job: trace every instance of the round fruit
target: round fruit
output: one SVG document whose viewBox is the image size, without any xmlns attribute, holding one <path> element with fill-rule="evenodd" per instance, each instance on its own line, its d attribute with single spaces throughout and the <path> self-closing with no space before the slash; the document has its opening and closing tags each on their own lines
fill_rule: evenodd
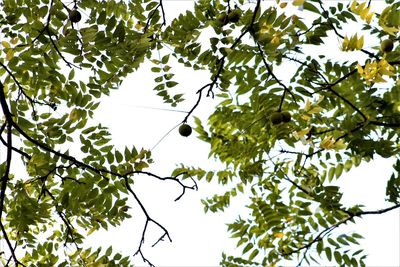
<svg viewBox="0 0 400 267">
<path fill-rule="evenodd" d="M 71 10 L 69 14 L 69 18 L 72 23 L 76 23 L 80 21 L 82 17 L 80 12 L 76 9 L 72 9 L 74 10 Z"/>
<path fill-rule="evenodd" d="M 276 125 L 281 123 L 283 120 L 283 118 L 282 113 L 278 112 L 273 112 L 270 117 L 270 119 L 272 123 L 272 124 Z"/>
<path fill-rule="evenodd" d="M 394 46 L 393 41 L 390 39 L 386 39 L 381 42 L 381 51 L 385 53 L 387 53 L 391 51 L 392 51 L 392 50 Z"/>
<path fill-rule="evenodd" d="M 241 11 L 239 9 L 235 9 L 231 11 L 230 11 L 228 15 L 228 21 L 232 23 L 237 23 L 240 19 L 241 15 Z"/>
<path fill-rule="evenodd" d="M 182 124 L 179 128 L 179 132 L 181 136 L 187 137 L 191 135 L 192 131 L 192 129 L 190 125 L 186 124 Z"/>
<path fill-rule="evenodd" d="M 228 21 L 228 15 L 225 13 L 221 13 L 223 14 L 220 14 L 216 17 L 218 24 L 222 26 L 223 26 L 224 24 L 225 26 Z"/>
<path fill-rule="evenodd" d="M 291 115 L 288 111 L 284 111 L 283 113 L 282 111 L 282 121 L 286 123 L 290 122 L 291 120 Z"/>
</svg>

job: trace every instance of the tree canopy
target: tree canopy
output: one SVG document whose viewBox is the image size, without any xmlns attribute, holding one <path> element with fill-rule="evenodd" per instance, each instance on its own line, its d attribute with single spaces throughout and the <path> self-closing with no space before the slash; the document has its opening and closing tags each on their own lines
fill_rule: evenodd
<svg viewBox="0 0 400 267">
<path fill-rule="evenodd" d="M 359 234 L 342 234 L 339 227 L 367 215 L 376 215 L 400 208 L 400 159 L 399 155 L 400 101 L 399 64 L 400 2 L 389 0 L 377 12 L 373 1 L 334 2 L 319 0 L 293 0 L 287 1 L 201 0 L 193 2 L 193 9 L 169 20 L 162 0 L 99 1 L 95 0 L 4 0 L 1 5 L 0 102 L 3 116 L 0 121 L 0 236 L 7 248 L 0 255 L 1 265 L 9 266 L 130 266 L 130 256 L 113 252 L 111 247 L 105 250 L 81 247 L 87 234 L 119 224 L 130 216 L 127 198 L 135 199 L 146 219 L 141 240 L 133 254 L 152 266 L 152 262 L 141 250 L 150 224 L 162 230 L 157 243 L 170 239 L 168 230 L 151 216 L 132 187 L 137 175 L 145 175 L 154 179 L 172 181 L 183 190 L 176 200 L 191 190 L 197 190 L 197 180 L 217 181 L 226 192 L 203 200 L 205 212 L 223 212 L 238 193 L 248 196 L 248 214 L 238 214 L 238 219 L 227 226 L 241 251 L 239 255 L 223 255 L 220 266 L 277 266 L 282 260 L 297 259 L 300 264 L 317 264 L 321 258 L 341 266 L 364 266 L 365 254 L 358 244 Z M 148 172 L 147 168 L 153 163 L 150 150 L 133 147 L 116 148 L 107 127 L 91 120 L 102 98 L 117 89 L 128 75 L 141 67 L 144 62 L 152 62 L 155 83 L 154 92 L 174 108 L 184 101 L 184 94 L 176 93 L 179 86 L 171 66 L 178 63 L 194 70 L 207 70 L 211 76 L 209 82 L 185 93 L 197 95 L 197 100 L 183 117 L 180 132 L 184 137 L 193 134 L 188 122 L 205 97 L 217 98 L 220 102 L 206 122 L 195 117 L 195 134 L 210 146 L 210 154 L 226 166 L 220 170 L 210 170 L 203 166 L 180 166 L 171 175 Z M 334 183 L 343 173 L 378 156 L 395 159 L 392 176 L 387 178 L 386 207 L 370 211 L 361 205 L 346 206 L 341 202 L 342 192 Z"/>
</svg>

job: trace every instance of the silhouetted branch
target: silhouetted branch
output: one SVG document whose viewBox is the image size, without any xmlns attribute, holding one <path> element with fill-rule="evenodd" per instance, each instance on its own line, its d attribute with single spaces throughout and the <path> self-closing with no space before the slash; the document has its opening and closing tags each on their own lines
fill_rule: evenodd
<svg viewBox="0 0 400 267">
<path fill-rule="evenodd" d="M 0 220 L 0 227 L 4 240 L 5 240 L 10 251 L 11 256 L 6 265 L 6 266 L 10 266 L 8 265 L 11 259 L 14 261 L 15 266 L 22 266 L 27 267 L 17 259 L 15 252 L 17 244 L 13 247 L 9 238 L 6 231 L 1 219 Z"/>
<path fill-rule="evenodd" d="M 344 38 L 344 36 L 340 34 L 329 16 L 327 16 L 327 22 L 328 24 L 337 36 L 343 40 Z M 375 58 L 375 59 L 379 60 L 379 59 L 378 55 L 375 54 L 364 49 L 361 49 L 359 50 L 366 54 L 371 58 Z M 318 1 L 320 7 L 324 13 L 328 14 L 328 13 L 324 7 L 322 1 Z"/>
<path fill-rule="evenodd" d="M 284 90 L 282 95 L 281 98 L 278 110 L 276 111 L 281 111 L 282 106 L 287 92 L 291 95 L 294 102 L 297 103 L 295 97 L 288 87 L 275 75 L 265 58 L 264 53 L 261 46 L 258 42 L 256 42 L 257 46 L 259 52 L 265 67 L 266 67 L 268 73 L 279 85 L 283 87 Z"/>
<path fill-rule="evenodd" d="M 226 57 L 226 55 L 224 55 L 219 59 L 217 61 L 217 71 L 213 77 L 211 82 L 205 85 L 196 92 L 199 95 L 197 100 L 195 104 L 188 113 L 185 117 L 182 122 L 185 123 L 190 116 L 198 106 L 201 100 L 202 96 L 202 91 L 208 87 L 207 96 L 208 98 L 211 94 L 211 96 L 214 97 L 213 89 L 217 82 L 223 70 L 224 65 Z M 252 18 L 250 23 L 239 36 L 235 40 L 230 47 L 230 49 L 234 49 L 240 42 L 243 37 L 252 29 L 256 17 L 261 5 L 261 0 L 257 0 L 257 1 L 253 14 Z"/>
<path fill-rule="evenodd" d="M 18 260 L 15 254 L 15 249 L 12 245 L 9 239 L 6 231 L 2 222 L 2 216 L 4 208 L 4 204 L 6 195 L 7 185 L 10 178 L 10 172 L 12 156 L 12 126 L 8 121 L 7 123 L 7 148 L 6 163 L 4 172 L 2 178 L 1 176 L 0 195 L 0 226 L 2 233 L 3 236 L 6 241 L 7 245 L 9 248 L 11 255 L 12 258 L 16 266 L 20 265 L 24 266 L 26 266 L 21 263 Z"/>
<path fill-rule="evenodd" d="M 8 123 L 4 123 L 0 128 L 0 140 L 2 144 L 6 147 L 8 147 L 8 144 L 1 135 L 5 128 L 7 124 Z M 16 152 L 25 157 L 28 159 L 32 158 L 28 155 L 28 154 L 21 150 L 13 146 L 12 145 L 11 149 Z"/>
<path fill-rule="evenodd" d="M 55 197 L 48 189 L 49 188 L 44 187 L 45 192 L 49 195 L 54 202 L 54 204 L 56 212 L 64 223 L 64 224 L 67 229 L 67 234 L 66 238 L 64 242 L 64 246 L 66 246 L 68 242 L 68 237 L 70 238 L 72 243 L 74 244 L 77 249 L 79 248 L 78 243 L 77 243 L 75 238 L 74 235 L 75 228 L 67 217 L 65 213 L 61 211 L 61 208 L 59 208 L 59 205 Z"/>
<path fill-rule="evenodd" d="M 166 228 L 150 217 L 146 209 L 139 198 L 131 188 L 129 184 L 128 177 L 129 175 L 140 174 L 144 174 L 160 180 L 171 180 L 176 182 L 182 186 L 183 193 L 174 200 L 179 200 L 185 192 L 186 189 L 197 190 L 197 185 L 192 178 L 194 185 L 192 186 L 186 186 L 177 178 L 179 175 L 172 177 L 162 177 L 149 172 L 141 171 L 133 171 L 127 174 L 122 174 L 102 168 L 97 168 L 78 160 L 70 155 L 57 151 L 38 140 L 34 139 L 23 130 L 19 126 L 13 119 L 13 115 L 11 114 L 7 103 L 3 85 L 0 81 L 0 105 L 3 111 L 7 124 L 10 128 L 8 132 L 10 138 L 11 138 L 11 126 L 23 137 L 38 147 L 52 154 L 70 162 L 71 166 L 75 165 L 79 168 L 86 169 L 100 175 L 104 179 L 108 181 L 110 179 L 105 175 L 111 175 L 125 179 L 125 184 L 127 189 L 141 208 L 147 219 L 145 227 L 143 230 L 142 239 L 137 252 L 134 254 L 140 254 L 146 262 L 153 266 L 143 255 L 141 251 L 141 247 L 144 240 L 144 236 L 147 230 L 147 224 L 151 221 L 166 233 L 155 243 L 158 243 L 166 235 L 170 241 L 172 241 Z M 56 199 L 44 185 L 43 190 L 55 201 L 56 209 L 59 216 L 67 227 L 67 234 L 71 239 L 73 243 L 77 246 L 77 244 L 73 235 L 73 226 L 63 212 L 58 209 Z M 9 154 L 11 159 L 11 150 L 12 152 L 11 140 L 7 140 Z M 2 187 L 6 185 L 6 181 L 3 177 L 2 182 Z M 61 167 L 59 166 L 52 170 L 48 175 L 56 169 Z M 5 177 L 8 177 L 8 171 L 5 172 Z M 2 190 L 2 195 L 5 190 Z M 1 211 L 2 209 L 2 203 L 1 205 Z M 4 199 L 3 195 L 2 199 Z"/>
<path fill-rule="evenodd" d="M 355 218 L 356 217 L 362 217 L 363 215 L 382 214 L 398 208 L 400 208 L 400 204 L 399 204 L 383 209 L 371 211 L 365 211 L 353 212 L 342 210 L 341 211 L 345 212 L 349 216 L 325 229 L 315 236 L 311 241 L 304 245 L 296 249 L 286 253 L 282 253 L 282 255 L 286 256 L 294 254 L 299 252 L 304 249 L 308 250 L 312 245 L 321 240 L 331 232 L 340 226 Z"/>
<path fill-rule="evenodd" d="M 167 236 L 170 242 L 172 242 L 172 240 L 167 229 L 159 223 L 150 217 L 150 216 L 142 203 L 139 199 L 135 192 L 132 189 L 129 183 L 128 178 L 124 178 L 126 188 L 131 194 L 139 205 L 146 218 L 145 226 L 144 227 L 142 233 L 141 241 L 140 242 L 137 251 L 133 254 L 135 255 L 140 254 L 144 262 L 148 263 L 151 266 L 155 266 L 146 258 L 145 258 L 142 252 L 142 245 L 144 244 L 145 236 L 147 229 L 148 223 L 151 222 L 158 226 L 159 228 L 163 230 L 164 234 L 155 242 L 157 243 L 165 236 Z"/>
<path fill-rule="evenodd" d="M 152 10 L 148 17 L 146 24 L 144 28 L 143 33 L 146 33 L 149 26 L 150 26 L 150 22 L 151 20 L 154 16 L 156 12 L 159 8 L 161 9 L 162 17 L 163 21 L 161 25 L 163 26 L 166 25 L 165 11 L 164 8 L 163 3 L 162 1 L 164 0 L 159 0 L 159 4 Z"/>
</svg>

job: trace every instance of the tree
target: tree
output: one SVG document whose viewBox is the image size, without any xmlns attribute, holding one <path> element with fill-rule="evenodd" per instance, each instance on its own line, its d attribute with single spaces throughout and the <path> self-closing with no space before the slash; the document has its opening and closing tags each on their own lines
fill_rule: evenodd
<svg viewBox="0 0 400 267">
<path fill-rule="evenodd" d="M 162 0 L 101 1 L 89 0 L 75 1 L 71 4 L 58 0 L 23 1 L 9 0 L 3 2 L 1 12 L 2 34 L 0 100 L 3 116 L 0 127 L 2 150 L 1 156 L 0 229 L 8 249 L 0 255 L 3 265 L 26 266 L 34 263 L 39 266 L 129 266 L 129 257 L 111 253 L 112 249 L 92 251 L 81 247 L 85 234 L 119 223 L 129 217 L 127 198 L 133 198 L 139 205 L 146 219 L 141 242 L 133 253 L 152 265 L 141 249 L 150 223 L 162 230 L 159 241 L 170 239 L 168 231 L 161 223 L 153 219 L 132 188 L 136 175 L 146 175 L 156 179 L 173 181 L 183 189 L 177 200 L 188 190 L 197 188 L 196 179 L 217 180 L 227 189 L 225 194 L 204 200 L 205 211 L 219 212 L 228 207 L 231 199 L 241 192 L 249 195 L 249 214 L 230 224 L 228 228 L 243 248 L 242 255 L 222 257 L 222 266 L 276 265 L 283 259 L 298 257 L 300 262 L 318 261 L 317 255 L 341 265 L 363 266 L 365 256 L 357 245 L 358 234 L 342 235 L 336 230 L 342 225 L 369 214 L 381 214 L 400 207 L 400 186 L 397 130 L 400 126 L 398 94 L 400 55 L 397 36 L 400 29 L 400 4 L 390 0 L 380 14 L 371 12 L 372 3 L 354 2 L 347 6 L 340 2 L 331 7 L 321 0 L 305 0 L 248 3 L 242 0 L 233 1 L 201 0 L 194 3 L 193 11 L 187 11 L 168 24 Z M 203 69 L 210 71 L 210 82 L 197 89 L 198 100 L 181 121 L 185 125 L 205 96 L 216 97 L 222 101 L 209 117 L 208 126 L 196 118 L 196 131 L 201 139 L 210 144 L 210 154 L 227 166 L 222 170 L 205 170 L 196 166 L 180 166 L 169 177 L 145 171 L 152 162 L 150 151 L 127 147 L 121 150 L 114 147 L 107 128 L 90 121 L 103 96 L 117 88 L 128 74 L 139 68 L 144 61 L 152 62 L 157 84 L 154 91 L 174 107 L 183 101 L 183 94 L 173 94 L 176 84 L 170 65 L 178 62 L 195 70 Z M 347 207 L 342 204 L 340 188 L 330 183 L 363 161 L 369 161 L 378 155 L 397 158 L 393 174 L 387 181 L 387 207 L 377 210 L 365 210 L 362 206 Z M 318 52 L 332 38 L 340 40 L 342 53 L 357 56 L 354 60 L 341 61 Z M 290 77 L 278 77 L 277 70 L 280 66 L 297 68 Z M 292 5 L 304 8 L 313 19 L 303 19 L 290 9 Z M 360 27 L 358 33 L 347 37 L 344 27 L 351 23 Z M 74 253 L 65 254 L 62 246 L 74 247 Z M 79 144 L 81 151 L 74 151 L 72 144 Z M 22 161 L 23 171 L 14 163 Z M 316 248 L 317 254 L 310 254 L 310 248 Z M 372 45 L 364 45 L 364 38 L 369 40 Z M 200 41 L 205 34 L 208 41 Z"/>
<path fill-rule="evenodd" d="M 364 266 L 365 256 L 357 245 L 360 235 L 356 233 L 349 235 L 338 232 L 339 227 L 360 217 L 387 212 L 399 208 L 398 145 L 399 110 L 397 105 L 399 52 L 398 43 L 400 4 L 390 1 L 380 14 L 371 12 L 371 3 L 354 1 L 347 6 L 340 2 L 336 6 L 317 1 L 290 1 L 289 5 L 301 6 L 313 20 L 305 20 L 293 12 L 285 12 L 288 4 L 279 1 L 275 4 L 258 1 L 250 8 L 242 1 L 216 2 L 199 1 L 193 12 L 180 17 L 182 31 L 197 37 L 201 30 L 211 26 L 215 33 L 207 45 L 189 41 L 174 51 L 189 65 L 210 70 L 212 81 L 199 89 L 199 103 L 205 91 L 209 95 L 217 94 L 221 102 L 209 118 L 207 128 L 201 120 L 196 121 L 199 137 L 211 145 L 210 155 L 226 164 L 223 170 L 207 170 L 182 166 L 176 173 L 186 171 L 192 176 L 209 181 L 216 180 L 226 188 L 226 193 L 204 200 L 205 211 L 218 212 L 228 207 L 232 199 L 241 192 L 249 196 L 249 214 L 243 214 L 228 227 L 244 255 L 224 256 L 221 266 L 274 266 L 284 259 L 298 259 L 299 263 L 318 264 L 318 257 L 345 266 Z M 341 203 L 342 192 L 333 182 L 345 171 L 357 166 L 363 161 L 369 161 L 378 156 L 396 158 L 393 175 L 387 179 L 386 199 L 389 205 L 378 210 L 368 210 L 359 205 L 347 207 Z M 333 55 L 319 49 L 333 41 L 339 40 L 340 46 Z M 232 12 L 242 13 L 238 22 L 227 19 Z M 344 30 L 349 24 L 359 30 L 350 34 Z M 285 68 L 287 77 L 278 76 L 279 67 Z M 339 53 L 346 54 L 346 60 L 334 58 Z M 198 55 L 198 61 L 190 62 L 194 55 Z M 290 66 L 297 68 L 290 76 Z M 364 45 L 364 38 L 368 41 L 369 45 Z"/>
<path fill-rule="evenodd" d="M 196 184 L 183 183 L 178 176 L 164 177 L 144 171 L 152 161 L 149 151 L 128 147 L 120 151 L 113 147 L 107 129 L 90 121 L 102 95 L 108 95 L 112 89 L 116 89 L 127 75 L 139 67 L 144 60 L 152 57 L 152 52 L 158 45 L 153 36 L 155 29 L 160 29 L 158 7 L 156 1 L 132 1 L 128 3 L 121 1 L 76 1 L 68 4 L 64 1 L 11 1 L 3 1 L 0 15 L 2 34 L 0 100 L 3 116 L 0 129 L 2 148 L 0 208 L 1 241 L 5 239 L 7 250 L 0 253 L 1 266 L 73 266 L 129 266 L 129 257 L 113 254 L 111 248 L 104 252 L 84 249 L 80 246 L 86 234 L 118 223 L 130 216 L 127 204 L 128 196 L 137 201 L 147 219 L 141 241 L 135 254 L 139 255 L 151 265 L 141 250 L 148 224 L 153 224 L 162 231 L 159 241 L 170 238 L 166 228 L 152 218 L 131 187 L 135 175 L 142 174 L 157 179 L 175 181 L 184 194 L 186 189 L 196 189 Z M 13 165 L 20 157 L 24 171 L 20 169 L 21 165 Z M 64 253 L 67 245 L 74 253 Z M 75 148 L 72 144 L 79 144 L 80 151 Z M 75 78 L 76 72 L 82 78 Z"/>
</svg>

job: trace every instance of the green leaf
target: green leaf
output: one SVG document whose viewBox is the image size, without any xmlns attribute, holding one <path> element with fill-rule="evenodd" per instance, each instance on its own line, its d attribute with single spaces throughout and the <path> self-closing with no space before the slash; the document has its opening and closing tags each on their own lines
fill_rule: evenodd
<svg viewBox="0 0 400 267">
<path fill-rule="evenodd" d="M 244 254 L 251 250 L 253 248 L 253 244 L 252 243 L 248 243 L 245 247 L 242 252 L 242 254 Z"/>
<path fill-rule="evenodd" d="M 97 19 L 97 24 L 100 24 L 98 25 L 105 24 L 103 23 L 107 20 L 106 19 L 107 16 L 105 11 L 101 11 Z"/>
<path fill-rule="evenodd" d="M 126 33 L 125 30 L 125 26 L 122 21 L 117 25 L 117 26 L 114 31 L 113 36 L 113 37 L 118 39 L 120 41 L 118 42 L 123 42 L 125 38 Z"/>
<path fill-rule="evenodd" d="M 339 264 L 343 263 L 342 262 L 342 257 L 340 253 L 341 252 L 335 251 L 334 254 L 335 261 Z"/>
<path fill-rule="evenodd" d="M 330 261 L 332 260 L 332 255 L 331 248 L 329 247 L 325 247 L 324 252 L 325 250 L 325 254 L 329 262 Z"/>
<path fill-rule="evenodd" d="M 249 256 L 249 261 L 251 261 L 259 254 L 259 250 L 258 249 L 254 249 Z"/>
<path fill-rule="evenodd" d="M 314 5 L 309 2 L 311 1 L 304 1 L 303 6 L 304 9 L 318 14 L 321 14 L 318 8 L 314 6 Z"/>
</svg>

